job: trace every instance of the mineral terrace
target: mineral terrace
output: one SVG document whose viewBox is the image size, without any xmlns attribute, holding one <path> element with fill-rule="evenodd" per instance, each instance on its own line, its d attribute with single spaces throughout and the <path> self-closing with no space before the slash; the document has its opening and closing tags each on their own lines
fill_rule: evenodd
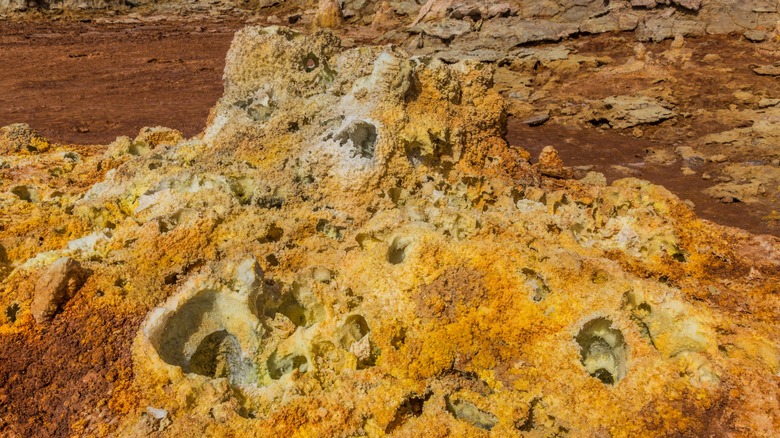
<svg viewBox="0 0 780 438">
<path fill-rule="evenodd" d="M 247 27 L 235 35 L 224 73 L 225 91 L 202 134 L 188 140 L 176 130 L 156 127 L 96 148 L 53 144 L 24 124 L 0 129 L 0 431 L 4 436 L 61 435 L 88 436 L 533 436 L 777 436 L 780 423 L 780 242 L 703 220 L 665 188 L 629 177 L 609 184 L 595 171 L 577 179 L 551 146 L 537 157 L 506 141 L 507 103 L 493 87 L 494 67 L 474 60 L 446 63 L 437 57 L 413 56 L 392 45 L 343 49 L 339 38 L 324 30 L 305 34 L 283 27 Z M 608 110 L 636 102 L 612 102 Z"/>
</svg>

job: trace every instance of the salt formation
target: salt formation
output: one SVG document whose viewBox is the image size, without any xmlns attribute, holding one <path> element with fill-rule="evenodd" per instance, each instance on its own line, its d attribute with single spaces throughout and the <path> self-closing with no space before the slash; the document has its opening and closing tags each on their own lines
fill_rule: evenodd
<svg viewBox="0 0 780 438">
<path fill-rule="evenodd" d="M 164 436 L 503 436 L 772 435 L 780 429 L 778 328 L 780 243 L 702 221 L 666 189 L 630 178 L 606 185 L 598 174 L 574 181 L 553 149 L 546 149 L 540 164 L 531 165 L 528 152 L 505 143 L 505 103 L 492 88 L 492 71 L 483 64 L 415 58 L 392 46 L 344 49 L 330 32 L 302 35 L 285 28 L 250 27 L 238 32 L 228 55 L 223 93 L 202 136 L 185 141 L 177 132 L 158 128 L 70 159 L 57 146 L 46 153 L 16 145 L 1 157 L 15 177 L 1 182 L 2 219 L 24 218 L 0 228 L 0 260 L 7 269 L 0 291 L 0 305 L 6 310 L 0 334 L 21 336 L 52 324 L 43 337 L 57 336 L 58 321 L 84 319 L 86 346 L 107 321 L 126 320 L 132 329 L 132 344 L 106 360 L 114 379 L 101 416 L 82 406 L 70 428 L 73 434 L 138 436 L 158 431 Z M 51 321 L 35 321 L 30 311 L 37 277 L 64 256 L 78 262 L 91 275 Z M 63 166 L 75 160 L 69 171 L 47 172 L 40 164 Z M 24 186 L 38 197 L 20 195 L 11 186 Z M 121 357 L 132 353 L 132 365 L 125 369 Z M 21 421 L 19 412 L 4 421 Z"/>
</svg>

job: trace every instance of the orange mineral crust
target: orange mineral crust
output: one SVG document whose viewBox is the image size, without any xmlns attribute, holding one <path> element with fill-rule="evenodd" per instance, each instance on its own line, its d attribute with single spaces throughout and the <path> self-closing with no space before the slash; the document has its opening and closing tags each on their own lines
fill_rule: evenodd
<svg viewBox="0 0 780 438">
<path fill-rule="evenodd" d="M 534 166 L 527 151 L 506 143 L 507 105 L 493 88 L 493 68 L 475 61 L 448 62 L 410 55 L 396 46 L 342 48 L 339 38 L 324 30 L 307 36 L 282 27 L 248 27 L 237 33 L 227 58 L 224 92 L 201 135 L 186 140 L 178 131 L 157 127 L 99 148 L 52 145 L 25 126 L 15 125 L 0 130 L 0 427 L 3 436 L 350 436 L 775 436 L 780 428 L 780 314 L 780 241 L 700 220 L 689 207 L 664 188 L 631 177 L 609 183 L 594 171 L 577 180 L 554 148 L 545 148 Z"/>
</svg>

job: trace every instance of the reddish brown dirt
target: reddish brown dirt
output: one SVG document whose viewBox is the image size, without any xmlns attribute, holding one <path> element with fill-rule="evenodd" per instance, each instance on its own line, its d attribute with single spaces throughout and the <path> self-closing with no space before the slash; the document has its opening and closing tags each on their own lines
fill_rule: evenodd
<svg viewBox="0 0 780 438">
<path fill-rule="evenodd" d="M 135 136 L 141 127 L 161 125 L 180 130 L 189 136 L 199 133 L 205 124 L 208 113 L 222 93 L 221 77 L 226 53 L 235 30 L 243 25 L 238 22 L 170 22 L 127 24 L 101 24 L 74 22 L 17 23 L 0 21 L 0 126 L 21 122 L 27 123 L 55 142 L 87 144 L 106 144 L 121 135 Z"/>
<path fill-rule="evenodd" d="M 32 319 L 21 334 L 0 336 L 0 437 L 32 437 L 36 436 L 57 437 L 87 435 L 103 427 L 113 427 L 112 420 L 126 413 L 128 404 L 111 403 L 112 398 L 133 399 L 132 390 L 119 382 L 127 382 L 132 374 L 131 343 L 140 323 L 140 317 L 117 315 L 110 307 L 98 310 L 85 305 L 83 297 L 76 297 L 48 327 L 33 327 Z M 87 418 L 85 423 L 75 421 Z"/>
</svg>

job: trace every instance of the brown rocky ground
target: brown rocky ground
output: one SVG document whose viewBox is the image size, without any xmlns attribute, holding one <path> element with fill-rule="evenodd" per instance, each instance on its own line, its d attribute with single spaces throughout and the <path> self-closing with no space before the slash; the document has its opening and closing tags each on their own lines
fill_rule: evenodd
<svg viewBox="0 0 780 438">
<path fill-rule="evenodd" d="M 153 125 L 174 126 L 188 135 L 195 135 L 203 128 L 208 112 L 222 93 L 221 77 L 225 56 L 234 32 L 243 25 L 238 22 L 213 20 L 208 22 L 171 22 L 124 24 L 101 24 L 78 22 L 0 22 L 0 90 L 0 125 L 22 122 L 30 124 L 51 140 L 62 143 L 105 144 L 122 135 L 134 135 L 141 127 Z"/>
<path fill-rule="evenodd" d="M 669 55 L 672 41 L 646 45 L 656 61 L 655 68 L 626 69 L 605 79 L 596 77 L 593 68 L 535 65 L 531 74 L 504 64 L 496 80 L 509 98 L 521 83 L 546 91 L 528 101 L 509 124 L 509 141 L 537 153 L 546 145 L 556 146 L 567 164 L 604 173 L 610 179 L 631 175 L 664 185 L 685 200 L 690 200 L 701 217 L 758 233 L 779 234 L 777 187 L 763 187 L 771 193 L 755 203 L 726 202 L 703 193 L 722 172 L 721 166 L 705 161 L 692 175 L 680 172 L 682 162 L 674 150 L 680 146 L 690 146 L 708 135 L 749 126 L 755 122 L 737 113 L 755 106 L 760 96 L 770 97 L 779 79 L 755 74 L 749 66 L 771 63 L 777 54 L 772 44 L 750 44 L 741 36 L 711 36 L 686 40 L 681 61 Z M 110 22 L 80 21 L 0 22 L 0 126 L 18 122 L 26 122 L 56 143 L 104 144 L 121 135 L 134 135 L 142 126 L 161 125 L 178 129 L 189 137 L 201 131 L 209 111 L 222 92 L 221 77 L 225 54 L 234 31 L 244 26 L 241 18 L 225 16 L 209 19 L 152 18 Z M 683 117 L 634 129 L 610 130 L 583 123 L 578 112 L 590 102 L 616 95 L 648 94 L 646 90 L 672 100 Z M 634 36 L 629 33 L 588 37 L 557 44 L 538 44 L 537 49 L 565 47 L 582 58 L 598 59 L 613 67 L 634 61 Z M 551 120 L 541 126 L 530 127 L 523 123 L 530 110 L 550 114 Z M 353 38 L 352 44 L 367 42 L 377 35 L 360 27 L 344 31 Z M 754 156 L 749 150 L 735 160 L 770 165 L 773 157 Z M 734 117 L 718 117 L 715 111 L 732 111 Z M 662 157 L 661 162 L 647 157 Z"/>
<path fill-rule="evenodd" d="M 776 93 L 778 78 L 754 74 L 753 66 L 775 62 L 778 45 L 752 45 L 740 36 L 713 36 L 685 40 L 683 60 L 671 41 L 645 46 L 652 60 L 649 64 L 636 66 L 635 41 L 628 35 L 602 35 L 563 44 L 579 56 L 599 58 L 613 66 L 617 73 L 604 73 L 594 69 L 565 70 L 571 66 L 558 67 L 559 73 L 541 66 L 536 78 L 541 77 L 547 93 L 534 102 L 535 109 L 546 107 L 551 120 L 541 126 L 529 127 L 516 119 L 510 123 L 510 139 L 536 153 L 546 144 L 554 145 L 568 165 L 594 169 L 605 174 L 608 179 L 635 176 L 663 185 L 683 199 L 692 201 L 699 216 L 723 224 L 743 228 L 756 233 L 779 234 L 780 230 L 777 213 L 779 187 L 771 182 L 766 186 L 767 196 L 759 203 L 727 202 L 704 193 L 722 174 L 722 165 L 707 158 L 708 136 L 750 126 L 764 119 L 774 119 L 774 115 L 754 113 L 761 95 L 767 96 Z M 633 129 L 613 129 L 588 123 L 587 108 L 595 102 L 616 95 L 649 95 L 671 104 L 682 117 L 642 125 Z M 741 149 L 735 144 L 724 151 L 730 161 L 777 167 L 777 152 L 758 147 Z M 693 156 L 695 172 L 683 171 L 688 162 L 678 152 L 678 147 L 693 147 L 698 153 Z"/>
</svg>

